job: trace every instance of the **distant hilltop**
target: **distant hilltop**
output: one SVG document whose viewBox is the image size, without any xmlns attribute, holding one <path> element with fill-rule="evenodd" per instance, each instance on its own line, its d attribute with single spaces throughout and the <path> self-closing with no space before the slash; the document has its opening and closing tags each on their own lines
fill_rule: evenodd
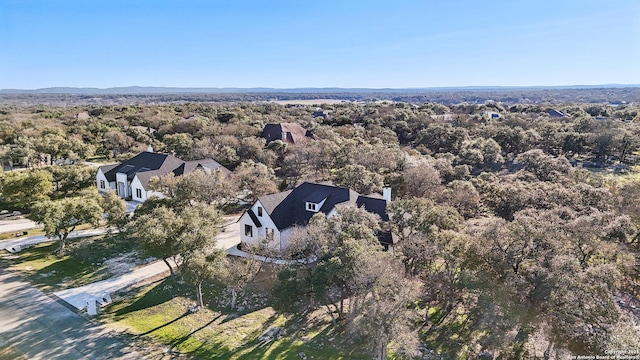
<svg viewBox="0 0 640 360">
<path fill-rule="evenodd" d="M 81 94 L 92 95 L 135 94 L 173 94 L 196 93 L 213 93 L 217 94 L 230 93 L 353 93 L 415 93 L 459 91 L 485 91 L 536 90 L 589 89 L 620 88 L 635 88 L 640 87 L 638 84 L 604 84 L 600 85 L 578 85 L 556 86 L 483 86 L 449 87 L 401 88 L 341 88 L 337 87 L 327 88 L 268 88 L 264 87 L 250 88 L 193 88 L 171 87 L 151 87 L 137 86 L 102 88 L 55 87 L 36 89 L 0 89 L 0 94 Z"/>
<path fill-rule="evenodd" d="M 291 106 L 292 101 L 301 101 L 305 104 L 318 105 L 339 102 L 368 102 L 387 101 L 420 104 L 429 102 L 447 104 L 482 104 L 488 101 L 498 102 L 506 105 L 540 103 L 605 103 L 616 105 L 640 103 L 640 85 L 611 85 L 528 87 L 501 87 L 497 86 L 473 87 L 410 88 L 400 89 L 344 88 L 293 88 L 287 89 L 265 88 L 194 88 L 142 87 L 136 86 L 101 89 L 97 88 L 82 88 L 60 87 L 31 90 L 16 90 L 12 89 L 0 90 L 0 105 L 42 105 L 63 106 L 86 105 L 162 104 L 181 102 L 274 102 Z"/>
</svg>

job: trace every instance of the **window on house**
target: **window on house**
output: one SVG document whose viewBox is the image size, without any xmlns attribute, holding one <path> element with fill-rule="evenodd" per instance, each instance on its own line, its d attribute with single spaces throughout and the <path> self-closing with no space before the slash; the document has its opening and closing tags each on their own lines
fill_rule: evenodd
<svg viewBox="0 0 640 360">
<path fill-rule="evenodd" d="M 270 240 L 269 241 L 273 240 L 274 236 L 274 230 L 270 228 L 265 228 L 266 236 L 266 240 Z"/>
<path fill-rule="evenodd" d="M 136 189 L 136 197 L 138 198 L 142 198 L 142 190 L 137 188 Z"/>
<path fill-rule="evenodd" d="M 263 214 L 263 209 L 262 207 L 258 207 L 257 210 L 257 215 L 261 217 Z"/>
<path fill-rule="evenodd" d="M 245 236 L 250 237 L 254 236 L 253 235 L 253 227 L 251 225 L 245 224 Z"/>
<path fill-rule="evenodd" d="M 317 206 L 317 204 L 309 202 L 307 202 L 306 205 L 306 210 L 309 211 L 317 212 L 318 211 Z"/>
<path fill-rule="evenodd" d="M 104 180 L 100 180 L 100 187 L 101 189 L 105 189 L 106 187 L 105 182 Z"/>
</svg>

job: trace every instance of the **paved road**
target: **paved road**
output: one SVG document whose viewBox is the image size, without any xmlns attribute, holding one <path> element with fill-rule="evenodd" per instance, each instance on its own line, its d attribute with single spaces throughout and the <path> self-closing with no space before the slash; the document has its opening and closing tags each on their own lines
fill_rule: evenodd
<svg viewBox="0 0 640 360">
<path fill-rule="evenodd" d="M 0 220 L 0 233 L 13 232 L 28 230 L 40 227 L 42 226 L 26 218 L 9 218 L 7 219 Z"/>
<path fill-rule="evenodd" d="M 55 239 L 51 239 L 43 235 L 36 235 L 27 237 L 5 240 L 0 241 L 0 250 L 6 250 L 13 252 L 19 251 L 24 248 L 30 247 L 41 243 L 57 241 Z M 109 231 L 116 232 L 116 229 L 99 228 L 97 229 L 93 229 L 76 231 L 69 233 L 68 239 L 92 236 L 104 235 Z"/>
<path fill-rule="evenodd" d="M 54 292 L 54 295 L 67 302 L 78 309 L 82 309 L 87 307 L 87 302 L 94 300 L 102 302 L 106 294 L 110 294 L 116 291 L 135 284 L 141 281 L 158 275 L 168 271 L 168 268 L 163 261 L 157 261 L 153 263 L 139 268 L 129 273 L 118 276 L 79 287 Z M 171 263 L 175 268 L 175 265 L 172 261 Z"/>
<path fill-rule="evenodd" d="M 108 329 L 101 325 L 97 325 L 73 312 L 45 295 L 18 276 L 0 268 L 0 347 L 9 345 L 23 354 L 29 359 L 59 359 L 63 360 L 92 359 L 142 359 L 141 354 L 136 353 L 122 342 L 111 335 Z"/>
</svg>

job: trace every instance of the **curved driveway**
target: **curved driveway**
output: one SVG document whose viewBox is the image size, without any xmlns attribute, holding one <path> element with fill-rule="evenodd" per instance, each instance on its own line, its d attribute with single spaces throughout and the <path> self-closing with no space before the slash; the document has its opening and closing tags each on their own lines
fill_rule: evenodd
<svg viewBox="0 0 640 360">
<path fill-rule="evenodd" d="M 0 348 L 9 346 L 22 353 L 29 359 L 140 359 L 145 358 L 134 351 L 112 335 L 104 326 L 95 324 L 70 310 L 50 298 L 19 277 L 3 269 L 0 269 Z"/>
</svg>

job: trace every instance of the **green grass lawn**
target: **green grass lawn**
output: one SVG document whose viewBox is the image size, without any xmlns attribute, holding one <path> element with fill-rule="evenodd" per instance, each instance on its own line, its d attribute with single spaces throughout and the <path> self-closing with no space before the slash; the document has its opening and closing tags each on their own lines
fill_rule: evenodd
<svg viewBox="0 0 640 360">
<path fill-rule="evenodd" d="M 194 358 L 257 359 L 300 359 L 299 353 L 304 353 L 308 359 L 370 359 L 362 345 L 355 342 L 341 324 L 334 329 L 328 316 L 320 311 L 310 316 L 291 317 L 278 313 L 269 305 L 268 295 L 273 282 L 273 276 L 268 274 L 237 302 L 243 309 L 236 312 L 229 310 L 229 295 L 222 284 L 211 284 L 204 287 L 206 309 L 196 313 L 188 312 L 189 307 L 195 303 L 195 292 L 192 286 L 166 279 L 120 294 L 112 294 L 114 301 L 100 310 L 99 319 L 117 329 L 124 329 L 131 337 L 132 343 L 145 343 L 144 349 L 156 349 L 160 354 L 168 351 Z M 0 259 L 1 265 L 23 274 L 36 286 L 46 292 L 50 292 L 83 285 L 114 276 L 107 264 L 107 260 L 132 251 L 134 246 L 129 240 L 112 237 L 97 236 L 69 241 L 65 256 L 56 256 L 57 242 L 38 245 L 15 254 L 5 254 Z M 268 341 L 264 339 L 264 334 L 275 329 L 281 334 Z"/>
<path fill-rule="evenodd" d="M 105 261 L 121 254 L 133 251 L 133 245 L 128 240 L 110 236 L 96 236 L 70 240 L 67 245 L 67 249 L 64 256 L 55 255 L 58 248 L 58 242 L 40 244 L 34 247 L 25 249 L 18 253 L 4 255 L 4 261 L 11 270 L 21 272 L 35 285 L 43 291 L 47 292 L 85 285 L 97 281 L 109 278 L 114 275 Z"/>
<path fill-rule="evenodd" d="M 16 238 L 16 234 L 18 233 L 21 235 L 17 237 L 20 237 L 31 236 L 44 234 L 44 230 L 41 228 L 35 228 L 37 229 L 24 230 L 9 232 L 4 233 L 0 233 L 0 241 L 10 239 Z M 26 236 L 25 234 L 24 236 L 23 232 L 27 232 Z"/>
<path fill-rule="evenodd" d="M 195 303 L 192 296 L 193 289 L 185 283 L 176 287 L 170 279 L 165 280 L 148 286 L 134 294 L 121 297 L 105 308 L 102 317 L 105 322 L 113 322 L 120 328 L 124 327 L 137 338 L 150 338 L 175 354 L 183 354 L 192 357 L 205 359 L 216 358 L 249 360 L 250 359 L 300 359 L 299 353 L 304 353 L 308 359 L 369 359 L 361 346 L 355 345 L 343 328 L 334 329 L 329 319 L 321 315 L 309 321 L 307 317 L 294 318 L 277 313 L 270 306 L 249 306 L 248 310 L 237 313 L 232 312 L 226 307 L 225 296 L 220 285 L 210 285 L 205 290 L 205 301 L 210 302 L 207 308 L 196 313 L 189 313 L 188 308 Z M 268 342 L 263 335 L 272 329 L 284 329 L 282 335 Z"/>
<path fill-rule="evenodd" d="M 4 240 L 13 239 L 17 237 L 22 237 L 40 235 L 44 234 L 44 228 L 33 228 L 35 229 L 15 231 L 10 232 L 0 233 L 0 241 Z M 75 231 L 91 229 L 93 227 L 89 224 L 83 224 L 76 227 Z M 28 232 L 25 236 L 23 232 Z M 17 232 L 21 235 L 16 236 Z"/>
</svg>

